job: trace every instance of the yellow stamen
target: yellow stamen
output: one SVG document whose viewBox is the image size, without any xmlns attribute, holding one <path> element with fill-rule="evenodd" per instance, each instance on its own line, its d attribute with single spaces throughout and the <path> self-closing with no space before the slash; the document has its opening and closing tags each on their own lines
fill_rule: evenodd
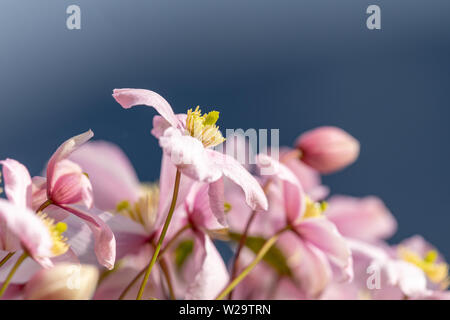
<svg viewBox="0 0 450 320">
<path fill-rule="evenodd" d="M 227 213 L 231 211 L 232 207 L 232 206 L 229 202 L 225 202 L 224 205 L 224 212 Z"/>
<path fill-rule="evenodd" d="M 152 231 L 156 218 L 158 209 L 159 201 L 159 188 L 157 184 L 142 184 L 141 187 L 141 195 L 135 203 L 131 204 L 129 201 L 125 200 L 119 203 L 116 207 L 116 211 L 120 214 L 129 218 L 144 226 L 148 231 Z"/>
<path fill-rule="evenodd" d="M 213 147 L 220 144 L 225 141 L 218 127 L 215 125 L 219 117 L 219 112 L 215 111 L 210 112 L 202 115 L 198 105 L 195 110 L 189 109 L 187 113 L 186 128 L 188 134 L 202 142 L 205 147 Z"/>
<path fill-rule="evenodd" d="M 308 196 L 305 197 L 306 201 L 306 205 L 305 212 L 303 216 L 303 219 L 321 217 L 323 213 L 326 209 L 328 205 L 325 201 L 319 202 L 315 202 L 311 200 Z"/>
<path fill-rule="evenodd" d="M 63 222 L 59 222 L 55 224 L 53 219 L 49 217 L 44 213 L 37 213 L 38 216 L 48 229 L 52 239 L 53 244 L 52 248 L 52 252 L 53 256 L 58 256 L 64 254 L 69 249 L 69 245 L 66 243 L 67 239 L 62 235 L 67 229 L 67 224 Z"/>
<path fill-rule="evenodd" d="M 424 271 L 424 272 L 432 283 L 440 283 L 447 288 L 448 285 L 448 265 L 443 262 L 436 262 L 438 254 L 435 250 L 431 250 L 427 252 L 423 258 L 420 255 L 413 251 L 404 247 L 399 247 L 399 254 L 400 258 L 406 261 L 415 265 Z"/>
</svg>

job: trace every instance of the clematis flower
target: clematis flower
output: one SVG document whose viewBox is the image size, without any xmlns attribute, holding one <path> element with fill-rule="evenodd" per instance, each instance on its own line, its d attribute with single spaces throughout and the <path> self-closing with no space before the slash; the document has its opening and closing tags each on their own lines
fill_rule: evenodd
<svg viewBox="0 0 450 320">
<path fill-rule="evenodd" d="M 358 141 L 353 137 L 342 129 L 335 127 L 320 127 L 304 133 L 296 140 L 296 148 L 301 151 L 301 160 L 308 165 L 322 173 L 331 173 L 340 170 L 354 162 L 358 158 L 360 146 Z"/>
<path fill-rule="evenodd" d="M 154 116 L 152 134 L 159 139 L 159 143 L 165 153 L 182 173 L 194 180 L 210 183 L 216 182 L 224 176 L 230 179 L 242 188 L 246 196 L 246 202 L 253 209 L 267 209 L 267 200 L 262 189 L 255 179 L 232 157 L 218 152 L 210 148 L 222 143 L 224 139 L 216 124 L 219 114 L 216 110 L 203 115 L 198 107 L 194 110 L 190 109 L 186 114 L 175 115 L 171 107 L 165 99 L 156 93 L 148 90 L 140 89 L 115 89 L 112 95 L 123 108 L 127 109 L 137 105 L 145 105 L 153 107 L 161 116 Z M 219 187 L 221 183 L 211 186 L 214 188 Z M 220 190 L 211 192 L 219 194 Z"/>
<path fill-rule="evenodd" d="M 263 215 L 255 216 L 253 227 L 249 231 L 249 235 L 266 238 L 287 225 L 290 226 L 290 230 L 281 235 L 276 245 L 286 259 L 285 263 L 291 274 L 287 281 L 292 283 L 298 289 L 298 294 L 308 298 L 318 297 L 331 281 L 334 272 L 344 281 L 350 281 L 352 277 L 352 263 L 351 254 L 345 239 L 341 236 L 332 222 L 327 219 L 323 212 L 325 207 L 319 203 L 312 201 L 304 192 L 302 187 L 295 174 L 287 167 L 269 156 L 260 154 L 257 158 L 257 166 L 268 168 L 267 172 L 274 172 L 273 176 L 266 177 L 271 181 L 266 186 L 269 202 L 269 210 Z M 231 228 L 238 224 L 234 221 L 239 219 L 240 212 L 234 211 L 234 203 L 229 214 Z M 283 279 L 287 277 L 284 273 Z"/>
<path fill-rule="evenodd" d="M 46 177 L 33 177 L 33 209 L 40 211 L 45 208 L 58 220 L 65 219 L 70 214 L 74 215 L 83 220 L 88 226 L 94 235 L 95 243 L 95 250 L 99 263 L 110 269 L 113 268 L 115 260 L 115 239 L 111 230 L 105 222 L 96 214 L 89 212 L 93 205 L 92 187 L 88 178 L 82 170 L 80 166 L 68 159 L 73 152 L 92 137 L 93 134 L 91 130 L 69 139 L 60 146 L 52 156 L 47 164 Z"/>
<path fill-rule="evenodd" d="M 66 226 L 63 222 L 56 223 L 44 213 L 37 214 L 31 209 L 32 195 L 32 181 L 27 169 L 21 164 L 15 160 L 9 159 L 1 161 L 3 174 L 5 182 L 5 192 L 8 200 L 0 199 L 0 256 L 5 257 L 8 252 L 16 252 L 16 256 L 7 263 L 2 270 L 1 277 L 5 276 L 4 272 L 14 259 L 20 255 L 20 252 L 24 251 L 43 267 L 47 268 L 53 265 L 51 258 L 65 254 L 69 248 L 66 242 L 66 238 L 61 235 L 66 230 Z"/>
</svg>

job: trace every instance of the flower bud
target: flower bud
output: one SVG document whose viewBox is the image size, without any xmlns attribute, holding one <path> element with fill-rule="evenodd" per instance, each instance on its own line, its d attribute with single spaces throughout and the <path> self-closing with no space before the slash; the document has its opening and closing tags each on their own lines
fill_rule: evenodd
<svg viewBox="0 0 450 320">
<path fill-rule="evenodd" d="M 301 160 L 308 165 L 322 173 L 331 173 L 339 170 L 353 163 L 358 157 L 360 148 L 359 143 L 356 139 L 342 129 L 335 127 L 319 127 L 303 134 L 297 139 L 296 146 L 302 153 Z"/>
<path fill-rule="evenodd" d="M 79 165 L 69 160 L 66 159 L 58 162 L 54 167 L 54 172 L 52 176 L 52 181 L 50 181 L 49 198 L 54 202 L 58 204 L 70 204 L 81 203 L 85 205 L 86 207 L 91 208 L 93 203 L 93 195 L 92 186 L 86 174 L 84 173 Z"/>
<path fill-rule="evenodd" d="M 61 263 L 50 269 L 43 269 L 36 273 L 29 282 L 25 285 L 24 292 L 24 298 L 30 300 L 87 300 L 92 297 L 96 288 L 99 272 L 94 266 L 86 265 L 81 265 L 66 263 Z"/>
</svg>

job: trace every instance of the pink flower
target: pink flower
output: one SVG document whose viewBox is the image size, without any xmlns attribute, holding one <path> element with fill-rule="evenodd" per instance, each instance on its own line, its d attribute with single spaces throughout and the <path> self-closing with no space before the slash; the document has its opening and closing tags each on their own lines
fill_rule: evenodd
<svg viewBox="0 0 450 320">
<path fill-rule="evenodd" d="M 322 214 L 323 209 L 306 196 L 300 183 L 292 171 L 284 165 L 268 156 L 260 154 L 257 158 L 257 163 L 260 167 L 269 168 L 274 174 L 269 177 L 270 181 L 268 190 L 269 208 L 268 213 L 261 213 L 260 219 L 266 219 L 266 226 L 272 225 L 272 234 L 278 229 L 288 224 L 291 229 L 280 237 L 278 245 L 288 258 L 287 262 L 295 277 L 303 293 L 308 297 L 317 297 L 331 280 L 333 267 L 340 271 L 345 280 L 350 280 L 352 276 L 351 263 L 352 265 L 351 255 L 345 239 L 338 233 L 336 226 Z M 257 233 L 266 235 L 271 232 L 264 230 Z"/>
<path fill-rule="evenodd" d="M 248 205 L 254 209 L 260 208 L 267 209 L 267 200 L 262 189 L 255 179 L 233 158 L 211 149 L 225 140 L 215 124 L 218 118 L 219 114 L 216 110 L 202 116 L 200 109 L 188 110 L 188 114 L 175 115 L 171 107 L 166 100 L 156 93 L 148 90 L 138 89 L 115 89 L 113 95 L 116 100 L 123 108 L 127 109 L 137 105 L 146 105 L 155 108 L 160 115 L 154 117 L 152 134 L 159 139 L 160 145 L 165 153 L 183 174 L 195 180 L 211 183 L 219 180 L 224 176 L 229 178 L 243 189 Z"/>
<path fill-rule="evenodd" d="M 380 198 L 372 196 L 361 198 L 356 198 L 348 196 L 333 196 L 328 201 L 328 207 L 325 213 L 328 219 L 334 223 L 342 235 L 347 237 L 371 242 L 389 238 L 395 233 L 397 226 L 396 220 Z"/>
<path fill-rule="evenodd" d="M 340 170 L 354 162 L 358 158 L 360 146 L 358 141 L 346 132 L 339 128 L 335 127 L 320 127 L 302 134 L 297 140 L 295 147 L 301 151 L 301 160 L 310 166 L 322 173 L 331 173 Z"/>
<path fill-rule="evenodd" d="M 51 267 L 53 264 L 50 258 L 64 254 L 68 249 L 64 239 L 61 235 L 64 230 L 64 224 L 54 224 L 53 220 L 44 215 L 37 215 L 32 211 L 31 206 L 32 181 L 27 169 L 23 165 L 16 161 L 11 159 L 1 161 L 5 183 L 5 192 L 8 200 L 0 199 L 0 250 L 10 252 L 14 252 L 24 250 L 36 261 L 44 267 Z"/>
<path fill-rule="evenodd" d="M 115 260 L 115 239 L 111 230 L 108 226 L 98 215 L 89 211 L 92 207 L 93 203 L 92 187 L 88 178 L 83 172 L 79 165 L 69 160 L 68 157 L 78 148 L 92 137 L 93 134 L 91 130 L 69 139 L 60 146 L 52 156 L 47 165 L 47 178 L 37 177 L 33 178 L 34 185 L 33 196 L 34 207 L 37 208 L 42 205 L 58 219 L 63 219 L 70 213 L 80 218 L 88 225 L 95 239 L 95 250 L 99 263 L 110 269 L 113 268 Z"/>
</svg>

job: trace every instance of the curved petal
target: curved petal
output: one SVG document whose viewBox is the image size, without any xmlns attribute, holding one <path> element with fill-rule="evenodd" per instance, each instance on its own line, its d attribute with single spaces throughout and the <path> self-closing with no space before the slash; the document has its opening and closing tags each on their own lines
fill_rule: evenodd
<svg viewBox="0 0 450 320">
<path fill-rule="evenodd" d="M 127 200 L 131 203 L 136 202 L 139 196 L 140 183 L 135 171 L 130 161 L 124 152 L 116 145 L 112 143 L 104 141 L 93 141 L 87 143 L 71 154 L 69 159 L 80 165 L 83 171 L 87 173 L 92 184 L 94 195 L 94 202 L 96 207 L 101 210 L 114 210 L 120 201 Z"/>
<path fill-rule="evenodd" d="M 178 130 L 171 127 L 166 130 L 163 136 L 159 138 L 159 143 L 174 165 L 184 174 L 193 179 L 198 181 L 211 182 L 215 181 L 221 177 L 222 173 L 216 164 L 212 160 L 208 152 L 213 150 L 206 150 L 200 141 L 190 136 L 184 135 Z"/>
<path fill-rule="evenodd" d="M 287 167 L 271 157 L 264 154 L 259 154 L 257 157 L 257 164 L 262 170 L 264 169 L 265 173 L 271 177 L 275 177 L 283 182 L 283 193 L 284 203 L 287 220 L 292 223 L 301 218 L 305 210 L 304 192 L 302 186 L 292 171 Z"/>
<path fill-rule="evenodd" d="M 47 181 L 52 184 L 54 172 L 55 167 L 56 163 L 70 156 L 71 153 L 86 142 L 93 137 L 94 133 L 90 130 L 86 132 L 71 138 L 64 142 L 56 151 L 52 156 L 49 161 L 47 165 Z"/>
<path fill-rule="evenodd" d="M 260 209 L 264 210 L 268 210 L 268 203 L 266 195 L 258 182 L 237 160 L 230 156 L 213 150 L 206 150 L 218 168 L 222 171 L 223 175 L 230 179 L 235 183 L 241 187 L 245 194 L 247 204 L 254 210 Z"/>
<path fill-rule="evenodd" d="M 361 198 L 357 198 L 346 196 L 334 196 L 327 201 L 329 205 L 325 213 L 327 218 L 335 224 L 341 234 L 347 237 L 369 241 L 373 241 L 385 239 L 393 235 L 397 227 L 396 220 L 380 199 L 372 196 Z"/>
<path fill-rule="evenodd" d="M 31 178 L 29 173 L 25 166 L 17 161 L 12 159 L 7 159 L 0 162 L 3 165 L 2 169 L 4 181 L 4 185 L 5 193 L 8 199 L 13 203 L 19 206 L 26 207 L 31 207 L 32 185 Z"/>
<path fill-rule="evenodd" d="M 110 228 L 98 215 L 101 212 L 94 212 L 98 210 L 87 211 L 75 206 L 60 205 L 61 208 L 71 213 L 84 220 L 92 232 L 95 240 L 95 252 L 99 263 L 109 269 L 113 269 L 116 256 L 116 243 L 114 235 Z"/>
<path fill-rule="evenodd" d="M 79 165 L 67 159 L 64 159 L 55 164 L 53 179 L 50 183 L 47 193 L 52 201 L 58 204 L 72 204 L 81 203 L 88 208 L 91 208 L 93 204 L 92 186 L 89 180 L 83 172 Z"/>
<path fill-rule="evenodd" d="M 156 114 L 153 118 L 153 127 L 151 131 L 152 135 L 159 139 L 164 133 L 165 130 L 172 126 L 164 117 L 157 115 Z M 180 124 L 180 128 L 185 126 L 186 121 L 187 117 L 187 114 L 175 114 L 176 118 L 179 120 Z"/>
<path fill-rule="evenodd" d="M 51 256 L 51 250 L 53 243 L 48 229 L 38 216 L 28 208 L 15 205 L 10 202 L 0 198 L 0 221 L 2 221 L 11 234 L 20 239 L 20 243 L 24 246 L 33 258 L 46 257 Z"/>
<path fill-rule="evenodd" d="M 305 241 L 312 244 L 326 254 L 331 261 L 341 268 L 346 269 L 351 262 L 351 255 L 349 247 L 345 238 L 340 235 L 335 225 L 325 218 L 320 217 L 318 218 L 312 218 L 306 219 L 294 226 L 296 233 Z"/>
<path fill-rule="evenodd" d="M 126 88 L 122 89 L 114 89 L 113 94 L 114 99 L 124 108 L 127 109 L 139 105 L 144 105 L 152 107 L 172 126 L 177 128 L 181 125 L 178 119 L 175 115 L 169 103 L 161 96 L 155 92 L 149 90 L 141 89 L 135 89 Z"/>
<path fill-rule="evenodd" d="M 227 227 L 228 225 L 225 215 L 225 204 L 224 187 L 223 178 L 209 184 L 208 195 L 210 208 L 217 220 L 222 226 Z"/>
<path fill-rule="evenodd" d="M 214 299 L 227 284 L 229 279 L 228 271 L 219 253 L 209 237 L 205 235 L 197 236 L 197 247 L 194 253 L 193 259 L 195 260 L 193 265 L 194 267 L 192 271 L 193 280 L 189 285 L 184 299 L 193 300 L 203 300 Z"/>
</svg>

